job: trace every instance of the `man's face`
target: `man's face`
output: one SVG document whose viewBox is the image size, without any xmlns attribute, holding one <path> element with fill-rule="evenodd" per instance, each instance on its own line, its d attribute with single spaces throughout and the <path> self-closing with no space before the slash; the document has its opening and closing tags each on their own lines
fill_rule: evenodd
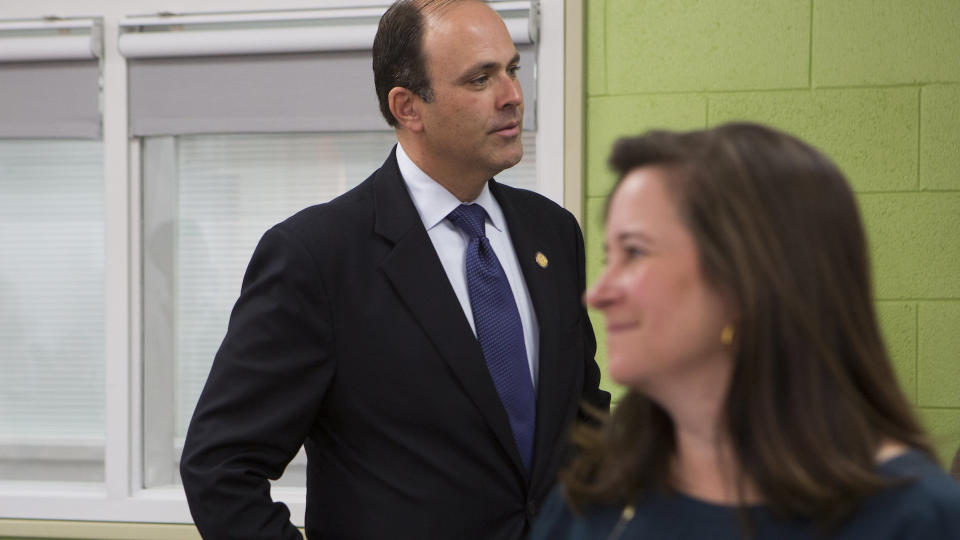
<svg viewBox="0 0 960 540">
<path fill-rule="evenodd" d="M 519 57 L 502 19 L 492 9 L 480 2 L 468 1 L 454 4 L 426 17 L 423 44 L 427 72 L 435 100 L 422 105 L 424 151 L 442 175 L 459 175 L 469 178 L 481 175 L 486 179 L 519 162 L 523 154 L 521 138 L 523 110 L 522 89 L 517 77 Z"/>
</svg>

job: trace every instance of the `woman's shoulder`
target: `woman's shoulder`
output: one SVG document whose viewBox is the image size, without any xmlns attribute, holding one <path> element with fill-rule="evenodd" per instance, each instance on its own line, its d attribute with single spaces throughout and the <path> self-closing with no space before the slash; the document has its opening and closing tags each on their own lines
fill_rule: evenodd
<svg viewBox="0 0 960 540">
<path fill-rule="evenodd" d="M 928 503 L 938 503 L 950 506 L 960 505 L 960 484 L 947 474 L 941 467 L 925 454 L 918 450 L 912 449 L 879 465 L 878 470 L 882 475 L 891 479 L 894 485 L 889 492 L 905 499 L 915 499 Z"/>
<path fill-rule="evenodd" d="M 848 527 L 849 538 L 960 539 L 960 485 L 925 454 L 917 450 L 910 450 L 881 464 L 878 469 L 881 474 L 891 480 L 892 485 L 876 495 L 867 499 Z"/>
</svg>

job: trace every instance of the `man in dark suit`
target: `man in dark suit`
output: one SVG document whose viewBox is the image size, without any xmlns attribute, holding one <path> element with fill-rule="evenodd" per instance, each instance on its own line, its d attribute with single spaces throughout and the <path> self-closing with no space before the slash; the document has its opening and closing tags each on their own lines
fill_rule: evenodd
<svg viewBox="0 0 960 540">
<path fill-rule="evenodd" d="M 180 469 L 196 526 L 206 538 L 298 538 L 285 506 L 271 501 L 268 479 L 277 479 L 303 443 L 308 456 L 306 532 L 312 538 L 520 540 L 571 450 L 566 435 L 582 400 L 605 410 L 610 396 L 599 389 L 594 336 L 580 299 L 585 285 L 583 239 L 573 215 L 541 196 L 498 184 L 492 177 L 520 160 L 523 101 L 516 75 L 518 55 L 501 18 L 482 2 L 415 0 L 394 4 L 382 18 L 374 45 L 374 71 L 380 107 L 400 142 L 381 167 L 356 188 L 330 202 L 304 210 L 266 232 L 252 257 L 227 331 L 189 427 Z"/>
</svg>

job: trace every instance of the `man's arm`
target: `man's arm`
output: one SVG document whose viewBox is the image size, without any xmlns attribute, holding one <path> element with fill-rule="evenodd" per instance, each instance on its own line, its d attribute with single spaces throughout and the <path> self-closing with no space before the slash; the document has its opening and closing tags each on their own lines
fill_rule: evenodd
<svg viewBox="0 0 960 540">
<path fill-rule="evenodd" d="M 203 538 L 301 538 L 296 528 L 290 522 L 289 510 L 282 504 L 271 501 L 269 480 L 278 478 L 305 440 L 323 396 L 333 377 L 331 326 L 326 297 L 316 265 L 300 241 L 280 225 L 266 232 L 254 253 L 245 275 L 241 293 L 232 313 L 227 333 L 219 350 L 189 426 L 181 463 L 181 476 L 193 518 Z"/>
</svg>

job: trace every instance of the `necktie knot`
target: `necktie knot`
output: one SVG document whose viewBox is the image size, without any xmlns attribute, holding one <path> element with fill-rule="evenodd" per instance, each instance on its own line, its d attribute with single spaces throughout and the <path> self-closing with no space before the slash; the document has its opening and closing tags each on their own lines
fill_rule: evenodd
<svg viewBox="0 0 960 540">
<path fill-rule="evenodd" d="M 447 218 L 457 227 L 468 235 L 471 239 L 485 237 L 485 222 L 487 214 L 483 207 L 478 204 L 462 204 L 448 214 Z"/>
</svg>

